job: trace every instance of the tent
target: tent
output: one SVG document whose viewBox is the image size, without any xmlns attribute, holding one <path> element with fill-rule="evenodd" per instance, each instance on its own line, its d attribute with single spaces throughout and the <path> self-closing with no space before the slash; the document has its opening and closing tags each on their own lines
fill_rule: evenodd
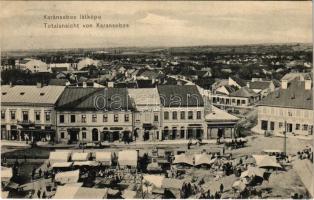
<svg viewBox="0 0 314 200">
<path fill-rule="evenodd" d="M 95 161 L 101 162 L 104 165 L 111 166 L 112 162 L 112 153 L 110 152 L 96 152 L 95 155 Z"/>
<path fill-rule="evenodd" d="M 67 168 L 71 167 L 73 163 L 71 162 L 56 162 L 55 164 L 54 162 L 51 166 L 51 168 Z"/>
<path fill-rule="evenodd" d="M 249 166 L 247 170 L 241 173 L 241 178 L 248 177 L 253 177 L 257 176 L 262 178 L 264 177 L 265 169 L 257 168 L 258 167 L 253 167 Z"/>
<path fill-rule="evenodd" d="M 210 159 L 210 155 L 206 154 L 195 154 L 194 156 L 195 166 L 196 166 L 200 165 L 205 164 L 209 165 L 213 163 L 214 162 Z"/>
<path fill-rule="evenodd" d="M 1 168 L 1 181 L 9 182 L 10 180 L 13 176 L 13 172 L 12 168 L 2 167 Z"/>
<path fill-rule="evenodd" d="M 49 158 L 49 162 L 51 163 L 58 162 L 68 162 L 70 157 L 71 153 L 70 151 L 57 151 L 53 152 L 50 152 Z"/>
<path fill-rule="evenodd" d="M 79 170 L 75 170 L 73 171 L 61 172 L 56 174 L 55 177 L 55 181 L 58 182 L 63 183 L 61 184 L 70 183 L 74 183 L 78 182 L 79 178 Z"/>
<path fill-rule="evenodd" d="M 123 150 L 118 153 L 118 162 L 120 166 L 130 166 L 137 167 L 138 161 L 138 152 L 135 150 Z"/>
<path fill-rule="evenodd" d="M 55 194 L 54 199 L 103 199 L 107 198 L 108 189 L 103 189 L 93 188 L 83 187 L 75 185 L 66 185 L 64 186 L 58 186 Z"/>
<path fill-rule="evenodd" d="M 239 180 L 237 181 L 236 181 L 233 183 L 232 188 L 233 188 L 241 192 L 245 190 L 246 186 L 247 185 L 240 180 Z"/>
<path fill-rule="evenodd" d="M 99 166 L 99 163 L 95 161 L 78 161 L 74 162 L 73 166 L 91 166 L 92 167 Z"/>
<path fill-rule="evenodd" d="M 72 157 L 72 161 L 87 161 L 89 159 L 90 155 L 90 153 L 88 152 L 75 152 L 74 154 L 73 152 L 71 159 Z"/>
<path fill-rule="evenodd" d="M 183 164 L 194 165 L 193 156 L 188 156 L 184 154 L 178 154 L 180 155 L 175 155 L 175 160 L 174 158 L 173 164 Z"/>
<path fill-rule="evenodd" d="M 277 162 L 276 157 L 272 156 L 264 155 L 253 155 L 254 159 L 255 159 L 256 163 L 257 166 L 263 168 L 282 168 L 282 166 Z"/>
</svg>

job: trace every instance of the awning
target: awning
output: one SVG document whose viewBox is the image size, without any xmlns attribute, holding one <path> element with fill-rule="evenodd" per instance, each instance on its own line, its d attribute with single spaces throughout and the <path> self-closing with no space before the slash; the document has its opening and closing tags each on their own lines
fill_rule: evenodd
<svg viewBox="0 0 314 200">
<path fill-rule="evenodd" d="M 165 178 L 164 176 L 156 175 L 144 175 L 143 178 L 143 180 L 147 181 L 152 184 L 158 188 L 161 188 L 162 186 L 163 181 Z"/>
<path fill-rule="evenodd" d="M 192 165 L 193 167 L 194 163 L 193 160 L 193 156 L 188 156 L 184 154 L 178 154 L 180 155 L 175 155 L 175 160 L 174 158 L 173 164 L 185 164 Z"/>
<path fill-rule="evenodd" d="M 103 189 L 95 188 L 84 187 L 72 185 L 67 185 L 63 186 L 58 186 L 55 194 L 54 199 L 106 199 L 107 197 L 108 190 L 107 188 Z"/>
<path fill-rule="evenodd" d="M 70 132 L 79 132 L 80 130 L 80 128 L 70 127 L 72 128 L 67 128 L 67 131 Z"/>
<path fill-rule="evenodd" d="M 143 128 L 150 129 L 153 127 L 151 123 L 143 123 Z"/>
<path fill-rule="evenodd" d="M 74 161 L 87 161 L 89 159 L 90 155 L 90 153 L 88 152 L 74 152 L 71 157 L 71 160 Z"/>
<path fill-rule="evenodd" d="M 111 127 L 110 130 L 114 130 L 118 131 L 119 130 L 123 130 L 123 128 L 121 127 Z"/>
<path fill-rule="evenodd" d="M 118 162 L 120 166 L 132 166 L 136 167 L 138 163 L 138 152 L 135 150 L 123 150 L 118 153 Z"/>
<path fill-rule="evenodd" d="M 71 162 L 55 162 L 57 163 L 53 163 L 51 167 L 54 168 L 66 168 L 71 167 L 73 163 Z"/>
<path fill-rule="evenodd" d="M 73 166 L 99 166 L 99 163 L 95 161 L 78 161 L 74 162 Z"/>
</svg>

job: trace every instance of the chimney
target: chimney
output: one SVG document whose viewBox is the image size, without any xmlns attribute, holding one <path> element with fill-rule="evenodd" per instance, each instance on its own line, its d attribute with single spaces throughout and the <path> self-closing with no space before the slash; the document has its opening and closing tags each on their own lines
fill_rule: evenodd
<svg viewBox="0 0 314 200">
<path fill-rule="evenodd" d="M 9 84 L 11 88 L 12 87 L 14 86 L 11 80 Z"/>
<path fill-rule="evenodd" d="M 44 85 L 40 82 L 37 82 L 37 88 L 42 88 L 43 86 Z"/>
<path fill-rule="evenodd" d="M 283 79 L 281 83 L 282 89 L 287 89 L 288 85 L 288 80 L 285 79 L 284 81 Z"/>
<path fill-rule="evenodd" d="M 250 83 L 249 80 L 246 84 L 247 87 L 250 88 Z"/>
<path fill-rule="evenodd" d="M 305 90 L 311 90 L 312 85 L 312 81 L 310 79 L 306 79 L 305 82 Z"/>
<path fill-rule="evenodd" d="M 83 88 L 86 88 L 87 87 L 87 83 L 84 81 L 82 84 Z"/>
</svg>

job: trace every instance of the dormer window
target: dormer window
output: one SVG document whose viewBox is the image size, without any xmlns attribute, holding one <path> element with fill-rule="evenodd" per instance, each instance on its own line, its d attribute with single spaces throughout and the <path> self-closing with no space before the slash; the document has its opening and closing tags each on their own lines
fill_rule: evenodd
<svg viewBox="0 0 314 200">
<path fill-rule="evenodd" d="M 25 93 L 26 92 L 21 92 L 20 95 L 24 95 Z"/>
<path fill-rule="evenodd" d="M 40 93 L 40 96 L 44 96 L 46 94 L 44 93 Z"/>
<path fill-rule="evenodd" d="M 2 95 L 6 95 L 8 93 L 6 92 L 2 92 Z"/>
</svg>

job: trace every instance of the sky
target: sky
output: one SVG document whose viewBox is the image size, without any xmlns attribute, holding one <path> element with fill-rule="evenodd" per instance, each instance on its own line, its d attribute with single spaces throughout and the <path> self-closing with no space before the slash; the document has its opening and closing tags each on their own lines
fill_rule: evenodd
<svg viewBox="0 0 314 200">
<path fill-rule="evenodd" d="M 84 2 L 40 1 L 1 1 L 0 29 L 2 50 L 25 49 L 44 49 L 110 47 L 127 46 L 182 46 L 205 45 L 227 45 L 273 43 L 288 43 L 293 42 L 312 43 L 312 1 L 307 1 L 244 1 L 223 1 L 219 2 L 213 1 L 188 2 L 170 1 L 161 2 L 139 1 L 124 2 L 126 1 L 112 2 L 88 1 Z M 111 29 L 98 28 L 62 29 L 47 29 L 43 27 L 45 22 L 57 24 L 78 23 L 82 26 L 86 22 L 94 25 L 98 22 L 103 24 L 114 23 L 129 24 L 129 28 Z M 81 14 L 100 15 L 102 19 L 97 21 L 91 20 L 45 20 L 43 15 L 74 15 L 78 17 Z"/>
</svg>

